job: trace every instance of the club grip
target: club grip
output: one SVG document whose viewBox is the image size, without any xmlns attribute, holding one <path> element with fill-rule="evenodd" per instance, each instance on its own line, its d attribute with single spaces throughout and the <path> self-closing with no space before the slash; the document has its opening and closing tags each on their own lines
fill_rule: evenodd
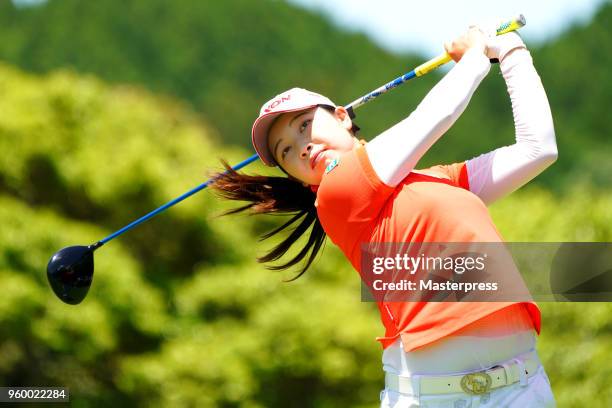
<svg viewBox="0 0 612 408">
<path fill-rule="evenodd" d="M 513 19 L 503 23 L 497 28 L 496 33 L 497 35 L 501 35 L 509 32 L 517 30 L 526 25 L 526 20 L 523 14 L 521 14 L 517 17 L 513 18 Z"/>
</svg>

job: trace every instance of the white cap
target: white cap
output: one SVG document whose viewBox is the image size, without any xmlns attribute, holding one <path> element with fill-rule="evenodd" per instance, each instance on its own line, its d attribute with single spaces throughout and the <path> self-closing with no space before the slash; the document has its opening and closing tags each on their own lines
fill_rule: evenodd
<svg viewBox="0 0 612 408">
<path fill-rule="evenodd" d="M 320 105 L 324 105 L 336 108 L 336 106 L 331 100 L 324 96 L 317 93 L 300 88 L 293 88 L 276 96 L 261 106 L 260 114 L 254 123 L 252 129 L 252 143 L 258 155 L 265 165 L 274 167 L 278 165 L 268 147 L 268 133 L 272 124 L 277 117 L 283 113 L 304 110 Z"/>
</svg>

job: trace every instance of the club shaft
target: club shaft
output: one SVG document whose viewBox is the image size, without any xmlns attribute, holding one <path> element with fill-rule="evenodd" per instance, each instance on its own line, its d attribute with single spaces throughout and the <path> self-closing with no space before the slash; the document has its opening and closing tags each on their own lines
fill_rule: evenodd
<svg viewBox="0 0 612 408">
<path fill-rule="evenodd" d="M 345 106 L 352 116 L 354 115 L 353 111 L 357 108 L 385 93 L 412 79 L 426 74 L 451 61 L 452 59 L 448 53 L 444 53 L 420 65 L 411 71 L 385 84 Z M 163 205 L 92 245 L 94 250 L 135 227 L 187 198 L 204 189 L 214 181 L 213 177 L 189 191 Z M 526 24 L 525 17 L 522 15 L 503 23 L 497 30 L 497 36 L 518 29 Z M 231 168 L 234 170 L 238 170 L 257 160 L 259 155 L 255 154 Z"/>
<path fill-rule="evenodd" d="M 182 201 L 207 187 L 215 179 L 212 178 L 199 185 L 191 190 L 176 198 L 136 220 L 103 239 L 99 241 L 100 246 L 115 238 L 142 223 L 146 221 L 167 209 Z M 244 167 L 254 161 L 258 158 L 257 153 L 247 159 L 232 167 L 234 170 L 238 170 Z M 223 174 L 227 174 L 226 170 Z"/>
<path fill-rule="evenodd" d="M 411 71 L 391 81 L 371 92 L 355 100 L 345 107 L 351 112 L 355 109 L 413 78 L 422 76 L 451 61 L 451 56 L 446 52 L 420 65 Z M 496 35 L 501 35 L 518 29 L 524 26 L 527 22 L 522 14 L 517 17 L 500 24 L 496 31 Z"/>
</svg>

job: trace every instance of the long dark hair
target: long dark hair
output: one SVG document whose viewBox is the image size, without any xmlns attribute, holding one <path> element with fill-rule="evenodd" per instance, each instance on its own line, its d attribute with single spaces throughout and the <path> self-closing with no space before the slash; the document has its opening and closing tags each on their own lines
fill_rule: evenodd
<svg viewBox="0 0 612 408">
<path fill-rule="evenodd" d="M 312 225 L 311 231 L 306 244 L 294 258 L 281 265 L 265 265 L 268 270 L 281 270 L 289 268 L 307 257 L 306 263 L 298 274 L 285 282 L 293 281 L 303 275 L 312 263 L 321 247 L 325 243 L 326 234 L 318 218 L 315 205 L 316 195 L 309 187 L 305 187 L 300 181 L 292 177 L 283 169 L 279 167 L 289 177 L 281 177 L 243 174 L 233 170 L 226 160 L 220 160 L 227 172 L 214 174 L 214 182 L 209 186 L 223 198 L 234 200 L 251 202 L 243 206 L 223 212 L 221 216 L 238 213 L 247 210 L 254 214 L 291 215 L 290 219 L 282 225 L 261 236 L 259 242 L 267 239 L 295 224 L 297 224 L 283 241 L 262 257 L 257 257 L 257 261 L 261 263 L 275 261 L 282 257 L 290 248 L 308 229 Z M 360 127 L 354 124 L 350 132 L 355 136 Z"/>
<path fill-rule="evenodd" d="M 288 281 L 292 281 L 302 276 L 312 263 L 325 240 L 326 235 L 318 218 L 314 204 L 316 197 L 315 193 L 308 187 L 303 186 L 301 182 L 289 177 L 282 177 L 244 174 L 233 170 L 225 160 L 220 160 L 227 173 L 215 175 L 215 181 L 209 186 L 225 199 L 251 202 L 243 206 L 223 212 L 221 216 L 238 213 L 247 210 L 255 214 L 291 215 L 290 219 L 282 225 L 261 236 L 260 241 L 267 239 L 295 224 L 297 224 L 286 238 L 263 257 L 257 257 L 257 261 L 261 263 L 275 261 L 282 257 L 289 249 L 308 229 L 312 224 L 312 228 L 306 244 L 294 258 L 281 265 L 266 265 L 266 269 L 279 270 L 288 268 L 296 264 L 308 256 L 306 263 L 298 274 Z"/>
</svg>

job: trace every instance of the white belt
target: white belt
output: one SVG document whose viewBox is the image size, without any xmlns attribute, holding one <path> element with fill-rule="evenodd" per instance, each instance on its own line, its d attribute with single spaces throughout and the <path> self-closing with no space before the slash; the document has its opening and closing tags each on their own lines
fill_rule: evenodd
<svg viewBox="0 0 612 408">
<path fill-rule="evenodd" d="M 465 393 L 474 395 L 483 394 L 493 389 L 521 381 L 521 385 L 526 385 L 527 378 L 535 375 L 540 365 L 539 360 L 534 351 L 526 357 L 517 358 L 483 371 L 443 376 L 426 376 L 416 375 L 412 377 L 403 377 L 387 372 L 385 376 L 385 383 L 386 389 L 411 395 L 434 394 Z M 418 381 L 418 391 L 413 385 L 413 381 Z"/>
</svg>

